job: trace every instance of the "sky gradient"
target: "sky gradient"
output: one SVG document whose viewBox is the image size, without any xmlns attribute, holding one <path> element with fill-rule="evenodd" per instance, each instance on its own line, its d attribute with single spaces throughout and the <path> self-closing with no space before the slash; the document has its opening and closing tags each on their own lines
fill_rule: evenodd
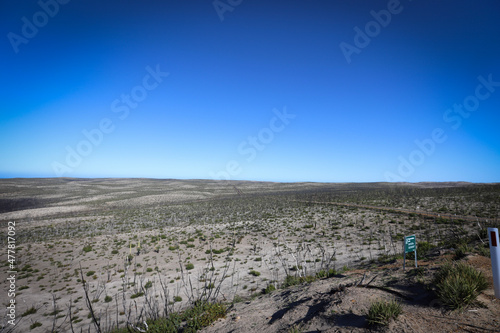
<svg viewBox="0 0 500 333">
<path fill-rule="evenodd" d="M 496 1 L 320 1 L 202 0 L 186 1 L 117 1 L 43 0 L 37 1 L 1 1 L 0 18 L 2 41 L 0 45 L 1 80 L 0 129 L 0 177 L 129 177 L 338 182 L 405 181 L 449 181 L 500 182 L 500 3 Z"/>
</svg>

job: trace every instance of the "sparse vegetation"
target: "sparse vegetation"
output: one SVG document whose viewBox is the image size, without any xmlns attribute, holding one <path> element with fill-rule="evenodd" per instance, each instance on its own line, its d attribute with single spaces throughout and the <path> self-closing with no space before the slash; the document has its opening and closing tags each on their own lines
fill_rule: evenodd
<svg viewBox="0 0 500 333">
<path fill-rule="evenodd" d="M 44 198 L 37 201 L 49 214 L 37 209 L 34 215 L 18 219 L 25 226 L 16 235 L 24 253 L 17 278 L 19 289 L 31 288 L 18 294 L 24 301 L 34 293 L 41 297 L 55 295 L 51 311 L 25 313 L 31 323 L 39 322 L 50 331 L 54 320 L 58 321 L 59 331 L 69 331 L 71 321 L 76 331 L 100 324 L 109 326 L 141 325 L 142 320 L 152 323 L 160 318 L 180 316 L 200 298 L 202 302 L 216 304 L 224 298 L 235 303 L 265 294 L 280 292 L 276 289 L 333 277 L 341 281 L 358 270 L 383 264 L 395 265 L 401 259 L 401 237 L 411 234 L 417 235 L 419 262 L 431 260 L 441 253 L 453 253 L 456 260 L 468 260 L 477 253 L 489 256 L 484 220 L 494 221 L 500 217 L 500 186 L 481 184 L 412 185 L 364 184 L 277 184 L 231 182 L 244 190 L 236 197 L 234 188 L 217 182 L 192 181 L 114 180 L 61 180 L 40 181 L 41 185 L 22 187 L 22 196 Z M 431 268 L 408 271 L 405 276 L 420 287 L 429 285 Z M 458 285 L 450 278 L 441 289 L 435 289 L 449 299 Z M 71 182 L 79 183 L 68 200 L 59 195 Z M 89 210 L 72 210 L 73 205 L 83 201 L 88 203 Z M 118 317 L 104 315 L 115 306 L 119 306 Z M 471 283 L 462 283 L 469 290 L 480 290 Z M 63 320 L 71 303 L 71 319 Z M 82 265 L 82 274 L 73 267 L 79 261 Z M 21 329 L 28 330 L 29 325 L 26 320 Z M 82 285 L 87 289 L 88 303 Z M 9 184 L 9 193 L 16 187 Z M 76 315 L 87 308 L 85 315 Z"/>
<path fill-rule="evenodd" d="M 474 303 L 477 297 L 482 291 L 486 289 L 488 285 L 483 273 L 471 266 L 462 262 L 457 263 L 445 263 L 435 275 L 434 283 L 437 289 L 437 294 L 442 303 L 452 309 L 461 309 Z"/>
<path fill-rule="evenodd" d="M 83 247 L 83 252 L 87 253 L 88 252 L 92 251 L 93 247 L 92 249 L 92 245 L 88 244 Z"/>
<path fill-rule="evenodd" d="M 394 301 L 377 301 L 372 303 L 368 311 L 367 318 L 369 325 L 376 326 L 378 325 L 383 326 L 387 326 L 391 320 L 395 320 L 402 312 L 401 306 L 398 302 Z"/>
<path fill-rule="evenodd" d="M 253 270 L 252 269 L 249 273 L 249 274 L 254 276 L 257 277 L 261 275 L 261 273 L 257 271 Z"/>
<path fill-rule="evenodd" d="M 37 309 L 33 306 L 31 307 L 24 312 L 21 316 L 24 317 L 37 312 Z"/>
<path fill-rule="evenodd" d="M 41 323 L 37 321 L 33 322 L 30 326 L 30 330 L 32 330 L 38 327 L 42 326 L 42 323 Z"/>
</svg>

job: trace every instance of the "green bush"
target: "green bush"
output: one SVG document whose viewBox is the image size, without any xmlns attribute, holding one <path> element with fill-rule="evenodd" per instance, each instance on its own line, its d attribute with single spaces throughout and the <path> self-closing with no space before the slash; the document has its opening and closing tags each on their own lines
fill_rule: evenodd
<svg viewBox="0 0 500 333">
<path fill-rule="evenodd" d="M 190 270 L 194 269 L 194 264 L 190 263 L 187 263 L 185 267 L 186 267 L 186 270 Z"/>
<path fill-rule="evenodd" d="M 95 271 L 91 271 L 93 270 L 89 271 L 86 273 L 86 276 L 91 276 L 95 274 Z"/>
<path fill-rule="evenodd" d="M 378 301 L 371 304 L 367 316 L 368 324 L 372 326 L 387 326 L 391 320 L 396 319 L 402 312 L 401 306 L 398 302 L 394 301 L 387 302 L 385 301 Z"/>
<path fill-rule="evenodd" d="M 488 246 L 484 246 L 480 245 L 477 247 L 477 251 L 481 256 L 488 257 L 489 259 L 490 255 L 490 251 Z"/>
<path fill-rule="evenodd" d="M 86 245 L 83 247 L 83 251 L 87 253 L 88 252 L 92 251 L 92 247 L 89 243 L 89 245 Z"/>
<path fill-rule="evenodd" d="M 182 297 L 180 296 L 174 296 L 173 300 L 175 301 L 173 302 L 181 302 L 182 301 Z"/>
<path fill-rule="evenodd" d="M 466 244 L 462 244 L 458 245 L 457 249 L 455 249 L 455 259 L 461 259 L 465 257 L 466 257 L 467 253 L 472 252 L 473 249 Z"/>
<path fill-rule="evenodd" d="M 318 279 L 316 278 L 318 277 L 310 275 L 303 277 L 299 277 L 291 275 L 288 275 L 282 284 L 282 288 L 285 288 L 303 283 L 309 283 L 313 282 Z"/>
<path fill-rule="evenodd" d="M 270 284 L 263 290 L 263 294 L 269 294 L 276 290 L 276 288 L 274 284 Z"/>
<path fill-rule="evenodd" d="M 138 292 L 134 294 L 132 294 L 130 298 L 132 299 L 137 298 L 144 295 L 144 293 L 142 292 Z"/>
<path fill-rule="evenodd" d="M 108 295 L 106 297 L 105 295 L 104 302 L 106 302 L 107 303 L 112 301 L 112 297 Z"/>
<path fill-rule="evenodd" d="M 154 321 L 148 320 L 148 332 L 157 333 L 175 333 L 180 332 L 191 333 L 196 332 L 201 329 L 208 326 L 220 318 L 224 318 L 226 314 L 226 309 L 225 305 L 218 303 L 210 303 L 197 301 L 194 306 L 182 312 L 176 313 L 171 313 L 165 318 L 161 318 Z M 112 331 L 115 332 L 127 332 L 125 329 Z"/>
<path fill-rule="evenodd" d="M 28 315 L 33 314 L 37 312 L 37 310 L 33 305 L 32 307 L 26 310 L 21 316 L 23 317 Z"/>
<path fill-rule="evenodd" d="M 253 270 L 252 269 L 249 273 L 249 274 L 254 276 L 256 277 L 261 275 L 261 273 L 257 271 Z"/>
<path fill-rule="evenodd" d="M 208 326 L 215 321 L 220 318 L 224 318 L 226 314 L 226 308 L 224 304 L 218 303 L 214 303 L 198 302 L 194 307 L 184 312 L 184 316 L 186 319 L 186 327 L 184 332 L 196 332 L 200 329 Z"/>
<path fill-rule="evenodd" d="M 454 264 L 447 262 L 449 263 L 444 264 L 436 274 L 434 280 L 437 290 L 437 294 L 443 305 L 450 307 L 452 309 L 461 309 L 474 303 L 478 295 L 487 288 L 488 284 L 486 279 L 482 272 L 467 264 L 462 262 Z"/>
<path fill-rule="evenodd" d="M 30 325 L 30 330 L 34 329 L 34 328 L 42 326 L 43 325 L 39 322 L 37 321 L 33 323 Z"/>
<path fill-rule="evenodd" d="M 225 248 L 221 248 L 223 249 L 212 249 L 212 250 L 211 252 L 209 248 L 207 251 L 206 249 L 205 254 L 210 254 L 212 252 L 214 254 L 221 254 L 226 251 L 228 250 Z"/>
<path fill-rule="evenodd" d="M 321 270 L 316 273 L 316 278 L 320 279 L 335 276 L 337 274 L 335 270 L 332 268 L 327 271 L 325 270 Z"/>
</svg>

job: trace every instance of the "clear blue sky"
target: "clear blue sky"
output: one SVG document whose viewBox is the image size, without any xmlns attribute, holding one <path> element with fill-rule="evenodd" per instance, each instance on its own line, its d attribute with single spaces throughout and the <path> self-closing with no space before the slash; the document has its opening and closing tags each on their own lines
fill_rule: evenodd
<svg viewBox="0 0 500 333">
<path fill-rule="evenodd" d="M 0 1 L 1 34 L 0 177 L 97 177 L 220 178 L 277 181 L 361 182 L 366 181 L 449 181 L 500 182 L 500 3 L 496 1 L 326 1 L 201 0 L 187 1 L 119 1 L 43 0 L 39 1 Z"/>
</svg>

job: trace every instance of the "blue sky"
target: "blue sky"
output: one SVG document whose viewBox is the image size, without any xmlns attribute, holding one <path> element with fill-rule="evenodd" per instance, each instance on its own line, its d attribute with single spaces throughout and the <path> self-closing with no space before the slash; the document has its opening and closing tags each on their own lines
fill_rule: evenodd
<svg viewBox="0 0 500 333">
<path fill-rule="evenodd" d="M 0 3 L 0 25 L 3 36 L 0 45 L 1 82 L 0 127 L 0 177 L 133 177 L 345 182 L 384 181 L 449 181 L 500 182 L 500 4 L 496 1 L 318 1 L 202 0 L 186 1 L 115 1 L 43 0 Z"/>
</svg>

